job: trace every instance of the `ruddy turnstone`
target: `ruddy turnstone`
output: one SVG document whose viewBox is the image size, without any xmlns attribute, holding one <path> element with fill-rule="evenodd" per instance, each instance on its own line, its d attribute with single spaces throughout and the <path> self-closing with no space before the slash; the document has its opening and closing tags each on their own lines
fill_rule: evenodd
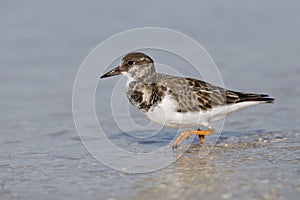
<svg viewBox="0 0 300 200">
<path fill-rule="evenodd" d="M 215 131 L 211 125 L 211 122 L 217 121 L 225 118 L 229 114 L 241 109 L 251 106 L 264 103 L 272 103 L 274 99 L 265 94 L 258 94 L 238 92 L 225 89 L 197 79 L 171 76 L 166 74 L 156 73 L 155 69 L 154 62 L 150 57 L 143 53 L 139 52 L 135 52 L 127 54 L 123 57 L 118 67 L 99 77 L 104 78 L 121 74 L 127 76 L 126 93 L 129 101 L 136 107 L 149 119 L 156 123 L 161 124 L 167 127 L 182 128 L 196 128 L 200 126 L 208 129 L 206 130 L 188 130 L 181 133 L 173 144 L 174 149 L 181 144 L 183 140 L 194 134 L 198 135 L 200 139 L 200 143 L 204 143 L 205 136 L 213 134 Z"/>
</svg>

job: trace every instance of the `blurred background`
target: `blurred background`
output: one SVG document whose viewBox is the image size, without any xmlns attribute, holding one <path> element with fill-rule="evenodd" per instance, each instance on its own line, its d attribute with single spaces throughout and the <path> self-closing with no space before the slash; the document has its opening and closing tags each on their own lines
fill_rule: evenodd
<svg viewBox="0 0 300 200">
<path fill-rule="evenodd" d="M 0 111 L 0 199 L 88 199 L 130 199 L 155 198 L 174 199 L 184 197 L 188 199 L 208 198 L 215 199 L 298 199 L 300 194 L 300 126 L 299 122 L 300 72 L 300 58 L 299 54 L 300 40 L 300 2 L 295 0 L 280 1 L 264 0 L 240 1 L 229 0 L 225 1 L 141 1 L 50 1 L 16 1 L 1 0 L 0 5 Z M 204 159 L 198 159 L 199 146 L 195 144 L 186 154 L 174 163 L 162 170 L 145 174 L 124 174 L 104 166 L 88 153 L 78 138 L 72 116 L 72 89 L 77 70 L 89 52 L 99 43 L 112 35 L 129 29 L 147 26 L 163 27 L 176 30 L 188 35 L 204 46 L 216 63 L 221 73 L 226 87 L 235 90 L 267 93 L 276 98 L 275 105 L 263 105 L 237 113 L 227 120 L 219 141 L 213 151 Z M 138 144 L 147 149 L 159 144 L 159 140 L 148 144 Z M 117 139 L 131 146 L 130 139 L 123 136 Z M 173 138 L 171 134 L 165 139 Z"/>
</svg>

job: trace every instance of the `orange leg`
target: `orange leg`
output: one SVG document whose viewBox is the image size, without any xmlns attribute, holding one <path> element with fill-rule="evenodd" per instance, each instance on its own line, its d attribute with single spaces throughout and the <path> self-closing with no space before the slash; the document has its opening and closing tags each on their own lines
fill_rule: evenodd
<svg viewBox="0 0 300 200">
<path fill-rule="evenodd" d="M 188 130 L 181 133 L 176 139 L 176 140 L 173 145 L 173 149 L 176 149 L 184 140 L 188 138 L 193 134 L 198 135 L 200 140 L 200 144 L 204 144 L 206 134 L 207 135 L 209 135 L 214 134 L 215 130 L 212 128 L 213 129 L 205 130 Z"/>
<path fill-rule="evenodd" d="M 205 135 L 197 135 L 199 136 L 200 144 L 204 144 L 205 139 Z"/>
</svg>

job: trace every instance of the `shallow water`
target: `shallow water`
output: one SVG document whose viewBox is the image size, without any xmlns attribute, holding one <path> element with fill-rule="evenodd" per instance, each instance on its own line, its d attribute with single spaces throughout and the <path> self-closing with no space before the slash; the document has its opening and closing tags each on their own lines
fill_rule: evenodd
<svg viewBox="0 0 300 200">
<path fill-rule="evenodd" d="M 105 3 L 97 2 L 77 3 L 70 1 L 32 2 L 1 1 L 0 6 L 0 65 L 0 108 L 1 112 L 0 119 L 0 199 L 128 199 L 155 198 L 174 199 L 178 198 L 193 199 L 205 198 L 214 199 L 298 199 L 300 192 L 300 126 L 299 122 L 300 72 L 299 41 L 300 27 L 299 1 L 287 1 L 279 3 L 258 0 L 249 2 L 228 2 L 192 3 L 185 5 L 174 3 L 170 12 L 170 3 L 147 2 L 141 7 L 139 2 L 128 4 L 110 1 Z M 205 47 L 218 65 L 226 87 L 237 90 L 268 93 L 277 98 L 274 105 L 262 105 L 241 111 L 228 118 L 220 136 L 207 137 L 207 145 L 199 147 L 196 139 L 186 153 L 176 161 L 156 172 L 137 174 L 127 174 L 110 168 L 95 159 L 85 148 L 81 142 L 75 128 L 72 116 L 72 89 L 76 73 L 84 58 L 94 46 L 111 35 L 130 28 L 145 26 L 158 26 L 170 28 L 180 31 L 192 37 Z M 116 127 L 111 114 L 100 119 L 103 127 L 110 134 L 106 136 L 117 145 L 128 150 L 150 152 L 170 142 L 174 136 L 174 129 L 163 129 L 161 133 L 150 138 L 137 139 L 125 134 Z M 105 96 L 119 79 L 115 78 L 100 83 L 107 90 L 98 88 L 96 98 L 106 97 L 106 101 L 98 101 L 96 105 L 98 118 L 104 110 L 109 111 L 110 96 Z M 140 124 L 148 124 L 135 109 L 130 108 L 134 119 Z M 210 153 L 204 157 L 200 154 L 211 148 Z M 156 159 L 157 163 L 165 159 L 163 154 Z M 148 136 L 148 129 L 140 135 Z M 174 151 L 175 158 L 179 152 Z M 139 131 L 131 134 L 139 135 Z M 185 72 L 192 75 L 192 71 Z"/>
</svg>

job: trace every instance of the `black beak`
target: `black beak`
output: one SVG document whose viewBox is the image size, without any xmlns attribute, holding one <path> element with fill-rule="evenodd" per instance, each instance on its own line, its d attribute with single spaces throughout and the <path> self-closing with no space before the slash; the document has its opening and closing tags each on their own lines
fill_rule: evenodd
<svg viewBox="0 0 300 200">
<path fill-rule="evenodd" d="M 113 76 L 121 74 L 122 70 L 121 72 L 120 67 L 118 67 L 114 69 L 101 76 L 100 78 L 104 78 Z"/>
</svg>

